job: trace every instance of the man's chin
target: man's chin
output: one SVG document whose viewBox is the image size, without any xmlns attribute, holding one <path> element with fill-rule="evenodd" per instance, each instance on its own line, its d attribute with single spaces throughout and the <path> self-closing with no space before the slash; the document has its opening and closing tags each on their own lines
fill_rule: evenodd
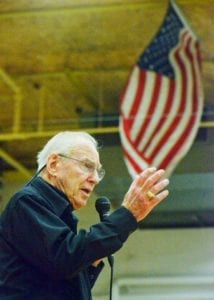
<svg viewBox="0 0 214 300">
<path fill-rule="evenodd" d="M 73 203 L 73 206 L 75 210 L 80 209 L 86 206 L 88 201 L 88 199 L 82 199 L 77 202 Z"/>
</svg>

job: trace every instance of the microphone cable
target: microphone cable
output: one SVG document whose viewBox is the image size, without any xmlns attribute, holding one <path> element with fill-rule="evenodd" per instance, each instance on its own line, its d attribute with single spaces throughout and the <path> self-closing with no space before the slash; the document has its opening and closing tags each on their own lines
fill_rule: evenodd
<svg viewBox="0 0 214 300">
<path fill-rule="evenodd" d="M 114 257 L 113 255 L 109 255 L 108 258 L 108 260 L 110 268 L 110 280 L 109 295 L 109 299 L 112 300 L 112 294 L 113 286 L 114 270 Z"/>
</svg>

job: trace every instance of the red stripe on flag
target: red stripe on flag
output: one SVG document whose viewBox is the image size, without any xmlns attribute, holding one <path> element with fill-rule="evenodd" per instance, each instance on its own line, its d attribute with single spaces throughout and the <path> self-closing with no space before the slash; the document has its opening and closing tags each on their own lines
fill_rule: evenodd
<svg viewBox="0 0 214 300">
<path fill-rule="evenodd" d="M 180 69 L 181 75 L 182 73 L 181 80 L 181 87 L 182 85 L 181 92 L 181 99 L 175 99 L 175 101 L 179 101 L 180 105 L 175 117 L 173 121 L 168 129 L 165 134 L 155 148 L 151 154 L 152 161 L 161 149 L 167 142 L 169 138 L 179 124 L 184 112 L 186 104 L 187 90 L 187 85 L 186 87 L 187 81 L 187 76 L 186 74 L 184 62 L 182 61 L 181 54 L 183 48 L 184 47 L 180 46 L 175 53 L 175 58 Z"/>
<path fill-rule="evenodd" d="M 141 172 L 142 170 L 141 166 L 138 165 L 136 161 L 136 160 L 133 159 L 131 155 L 127 152 L 125 148 L 123 148 L 124 153 L 125 157 L 129 162 L 137 174 Z"/>
<path fill-rule="evenodd" d="M 122 121 L 121 119 L 123 131 L 129 144 L 133 147 L 133 143 L 130 136 L 129 127 L 129 120 L 123 118 Z M 137 148 L 133 148 L 133 150 L 140 158 L 148 163 L 149 163 L 149 159 L 148 161 L 147 157 L 143 156 L 140 151 L 139 152 Z M 123 148 L 126 148 L 126 146 L 123 142 Z M 130 153 L 130 157 L 132 154 L 133 153 Z"/>
<path fill-rule="evenodd" d="M 193 64 L 194 58 L 188 47 L 187 51 L 187 55 L 189 58 L 191 62 L 191 70 L 193 81 L 193 89 L 192 102 L 191 100 L 192 106 L 192 113 L 190 117 L 189 121 L 186 127 L 181 136 L 174 145 L 168 154 L 165 158 L 160 165 L 161 168 L 167 168 L 171 161 L 175 156 L 180 149 L 181 149 L 185 142 L 188 138 L 193 128 L 196 123 L 197 112 L 199 111 L 199 105 L 197 89 L 197 79 L 195 67 L 194 62 Z"/>
<path fill-rule="evenodd" d="M 146 78 L 146 74 L 144 72 L 140 72 L 139 75 L 138 82 L 140 82 L 140 84 L 138 84 L 138 86 L 137 90 L 136 95 L 133 102 L 132 108 L 129 115 L 130 123 L 130 129 L 133 125 L 133 123 L 137 112 L 141 103 L 144 91 L 143 86 L 144 88 Z"/>
<path fill-rule="evenodd" d="M 158 98 L 159 93 L 160 89 L 161 81 L 161 77 L 162 76 L 158 75 L 155 78 L 155 82 L 153 90 L 153 93 L 151 101 L 147 115 L 142 124 L 141 129 L 138 134 L 136 138 L 134 143 L 135 147 L 137 147 L 141 140 L 147 127 L 148 127 L 152 117 L 153 117 Z M 142 84 L 143 88 L 145 87 L 144 82 Z M 146 74 L 146 72 L 142 71 L 140 72 Z"/>
<path fill-rule="evenodd" d="M 127 92 L 127 90 L 129 86 L 131 80 L 133 69 L 134 71 L 135 66 L 135 64 L 132 68 L 132 69 L 127 81 L 122 93 L 120 97 L 120 109 L 122 114 L 122 106 L 125 99 L 125 96 Z"/>
<path fill-rule="evenodd" d="M 201 94 L 202 90 L 200 71 L 201 64 L 199 44 L 195 36 L 178 11 L 174 3 L 170 2 L 168 11 L 162 26 L 152 42 L 139 58 L 138 62 L 131 72 L 128 84 L 121 100 L 121 116 L 120 120 L 122 141 L 126 160 L 128 168 L 132 175 L 135 171 L 137 173 L 148 165 L 152 165 L 163 168 L 167 171 L 171 172 L 179 161 L 188 151 L 193 141 L 199 126 L 203 107 Z"/>
<path fill-rule="evenodd" d="M 172 78 L 170 81 L 169 79 L 169 87 L 167 96 L 167 100 L 165 106 L 163 114 L 153 131 L 153 133 L 142 151 L 142 153 L 147 151 L 148 147 L 151 143 L 155 136 L 159 134 L 158 133 L 160 129 L 164 124 L 167 119 L 167 118 L 170 113 L 171 108 L 173 101 L 175 90 L 175 82 Z"/>
</svg>

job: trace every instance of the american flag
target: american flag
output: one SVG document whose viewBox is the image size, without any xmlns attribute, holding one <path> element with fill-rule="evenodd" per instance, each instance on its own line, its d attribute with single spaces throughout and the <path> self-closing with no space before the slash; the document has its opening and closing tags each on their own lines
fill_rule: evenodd
<svg viewBox="0 0 214 300">
<path fill-rule="evenodd" d="M 161 26 L 158 32 L 150 44 L 139 57 L 138 61 L 133 67 L 126 85 L 120 100 L 120 111 L 119 130 L 125 161 L 129 172 L 133 178 L 143 170 L 149 166 L 154 166 L 165 169 L 169 176 L 179 162 L 186 154 L 190 148 L 193 142 L 200 124 L 203 107 L 203 96 L 201 80 L 201 64 L 199 42 L 196 36 L 188 25 L 184 18 L 173 1 L 171 1 L 168 6 L 168 10 Z"/>
</svg>

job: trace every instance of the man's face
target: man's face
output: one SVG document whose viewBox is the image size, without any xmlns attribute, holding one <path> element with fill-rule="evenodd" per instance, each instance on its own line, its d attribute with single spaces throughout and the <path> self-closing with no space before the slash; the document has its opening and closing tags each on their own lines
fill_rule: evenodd
<svg viewBox="0 0 214 300">
<path fill-rule="evenodd" d="M 96 170 L 101 167 L 99 159 L 99 155 L 96 149 L 92 144 L 88 143 L 81 143 L 70 153 L 65 155 L 55 154 L 50 155 L 47 165 L 47 169 L 51 176 L 51 183 L 60 190 L 65 193 L 68 198 L 74 209 L 79 209 L 82 207 L 86 206 L 89 197 L 97 184 L 100 180 L 98 174 Z"/>
</svg>

